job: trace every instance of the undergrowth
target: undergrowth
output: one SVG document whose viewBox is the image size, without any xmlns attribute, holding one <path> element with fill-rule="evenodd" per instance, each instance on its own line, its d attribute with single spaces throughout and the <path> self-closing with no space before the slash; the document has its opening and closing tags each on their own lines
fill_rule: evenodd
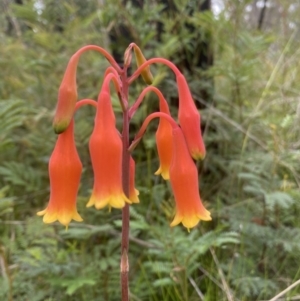
<svg viewBox="0 0 300 301">
<path fill-rule="evenodd" d="M 96 212 L 85 208 L 93 181 L 87 146 L 94 116 L 93 109 L 85 109 L 76 116 L 76 141 L 84 168 L 77 206 L 84 219 L 84 223 L 72 223 L 67 231 L 58 225 L 44 225 L 34 213 L 44 208 L 49 196 L 47 163 L 56 138 L 51 126 L 53 112 L 58 86 L 69 57 L 82 45 L 90 43 L 124 51 L 127 41 L 110 43 L 109 36 L 114 29 L 118 39 L 123 35 L 118 30 L 120 24 L 128 25 L 133 38 L 145 52 L 146 57 L 161 56 L 172 59 L 181 66 L 187 77 L 195 99 L 201 111 L 207 157 L 199 166 L 202 198 L 214 219 L 209 223 L 202 223 L 190 233 L 179 227 L 170 229 L 169 225 L 174 213 L 174 204 L 168 184 L 153 175 L 158 165 L 153 135 L 147 135 L 134 154 L 137 165 L 136 185 L 140 192 L 141 205 L 131 207 L 130 260 L 130 291 L 132 300 L 168 301 L 219 300 L 267 300 L 299 278 L 300 231 L 299 214 L 300 210 L 299 127 L 299 29 L 282 19 L 285 33 L 270 30 L 258 31 L 247 22 L 249 1 L 224 1 L 224 10 L 216 16 L 210 12 L 188 14 L 195 2 L 183 1 L 186 5 L 175 2 L 178 12 L 171 16 L 153 1 L 145 1 L 144 11 L 129 4 L 121 10 L 121 1 L 114 0 L 103 6 L 91 0 L 84 8 L 80 1 L 61 1 L 59 10 L 56 1 L 45 1 L 43 8 L 28 0 L 22 5 L 10 5 L 7 17 L 14 17 L 20 34 L 13 31 L 0 32 L 0 124 L 0 299 L 14 301 L 120 300 L 119 284 L 120 228 L 121 213 L 117 210 Z M 96 54 L 88 54 L 81 59 L 78 74 L 79 97 L 96 98 L 107 62 Z M 185 69 L 181 59 L 185 53 L 194 53 L 200 36 L 210 37 L 214 59 L 213 65 L 204 71 L 195 65 L 193 55 L 184 57 L 192 69 Z M 159 86 L 172 104 L 171 110 L 176 112 L 177 93 L 172 73 L 162 66 L 154 66 L 155 84 Z M 133 120 L 132 128 L 136 130 L 148 112 L 157 109 L 157 99 L 151 94 L 143 104 L 141 112 Z M 141 85 L 138 81 L 131 92 L 132 102 L 141 90 Z M 202 88 L 214 95 L 212 100 L 202 99 Z M 157 26 L 160 22 L 165 29 L 157 41 Z M 300 293 L 298 287 L 287 293 L 287 298 Z M 0 21 L 4 26 L 8 19 L 1 15 Z M 287 1 L 282 6 L 285 10 L 290 5 Z M 295 4 L 291 18 L 299 7 Z M 186 30 L 191 25 L 195 30 Z"/>
</svg>

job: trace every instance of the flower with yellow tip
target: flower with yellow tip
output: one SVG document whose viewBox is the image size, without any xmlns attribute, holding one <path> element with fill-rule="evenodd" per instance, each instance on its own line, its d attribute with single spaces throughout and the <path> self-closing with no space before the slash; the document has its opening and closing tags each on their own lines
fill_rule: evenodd
<svg viewBox="0 0 300 301">
<path fill-rule="evenodd" d="M 106 206 L 117 208 L 123 208 L 126 202 L 131 203 L 130 199 L 125 196 L 122 186 L 122 150 L 123 152 L 122 141 L 118 131 L 115 126 L 115 116 L 112 107 L 109 91 L 109 86 L 107 85 L 99 92 L 97 111 L 95 118 L 95 122 L 94 129 L 90 138 L 89 145 L 90 154 L 94 173 L 94 182 L 93 191 L 89 201 L 86 206 L 90 207 L 94 205 L 96 209 L 100 209 Z"/>
<path fill-rule="evenodd" d="M 39 216 L 43 216 L 43 221 L 46 223 L 51 223 L 58 220 L 59 222 L 67 227 L 72 220 L 78 221 L 82 221 L 81 217 L 78 213 L 76 207 L 76 201 L 82 169 L 82 165 L 76 149 L 74 138 L 74 121 L 72 120 L 65 132 L 59 135 L 54 149 L 49 162 L 50 192 L 50 199 L 47 208 L 37 213 Z"/>
<path fill-rule="evenodd" d="M 174 196 L 176 205 L 176 214 L 170 226 L 175 226 L 181 223 L 188 229 L 195 227 L 200 220 L 208 221 L 211 220 L 210 212 L 206 210 L 201 201 L 199 192 L 198 173 L 197 168 L 191 157 L 187 147 L 185 139 L 181 129 L 178 127 L 173 130 L 173 154 L 172 163 L 170 169 L 170 181 Z"/>
</svg>

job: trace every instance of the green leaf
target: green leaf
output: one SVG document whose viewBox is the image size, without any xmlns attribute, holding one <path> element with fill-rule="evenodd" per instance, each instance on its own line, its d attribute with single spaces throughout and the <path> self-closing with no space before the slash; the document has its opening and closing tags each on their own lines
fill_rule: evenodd
<svg viewBox="0 0 300 301">
<path fill-rule="evenodd" d="M 270 193 L 265 196 L 267 206 L 272 210 L 273 210 L 278 206 L 279 208 L 286 209 L 292 206 L 294 203 L 295 202 L 293 198 L 288 194 L 284 192 L 277 191 L 277 192 Z"/>
</svg>

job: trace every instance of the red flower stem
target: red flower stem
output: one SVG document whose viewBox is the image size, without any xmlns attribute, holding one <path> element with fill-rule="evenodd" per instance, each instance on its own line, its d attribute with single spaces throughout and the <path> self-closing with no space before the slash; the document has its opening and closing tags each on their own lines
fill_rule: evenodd
<svg viewBox="0 0 300 301">
<path fill-rule="evenodd" d="M 122 94 L 121 89 L 122 83 L 119 82 L 119 75 L 115 73 L 117 72 L 112 72 L 112 70 L 108 71 L 110 69 L 107 69 L 105 73 L 105 77 L 103 82 L 103 86 L 108 85 L 111 80 L 113 81 L 115 88 L 123 111 L 124 113 L 127 109 L 128 105 L 128 97 L 122 97 Z"/>
<path fill-rule="evenodd" d="M 109 66 L 106 70 L 104 74 L 104 77 L 105 79 L 108 74 L 113 74 L 116 76 L 111 80 L 113 80 L 116 91 L 119 95 L 120 91 L 120 86 L 119 79 L 119 75 L 116 70 L 117 69 L 115 69 L 111 66 Z"/>
<path fill-rule="evenodd" d="M 120 85 L 118 81 L 118 77 L 113 73 L 107 73 L 103 81 L 103 86 L 107 85 L 108 86 L 111 80 L 113 80 L 115 87 L 118 93 L 119 93 L 120 89 Z"/>
<path fill-rule="evenodd" d="M 110 73 L 112 73 L 116 75 L 117 78 L 119 75 L 116 69 L 111 66 L 109 66 L 106 70 L 104 74 L 104 78 L 105 77 Z"/>
<path fill-rule="evenodd" d="M 104 48 L 94 45 L 86 45 L 78 50 L 71 58 L 71 59 L 74 57 L 78 57 L 83 53 L 89 50 L 93 50 L 98 52 L 105 56 L 105 57 L 109 62 L 112 66 L 112 67 L 116 69 L 119 74 L 120 72 L 121 74 L 122 70 L 114 59 Z"/>
<path fill-rule="evenodd" d="M 76 103 L 75 108 L 75 112 L 81 107 L 85 105 L 90 105 L 96 108 L 97 108 L 97 102 L 95 100 L 89 99 L 83 99 L 77 102 Z"/>
<path fill-rule="evenodd" d="M 178 125 L 173 118 L 169 115 L 165 113 L 161 112 L 156 112 L 147 116 L 142 125 L 140 129 L 136 135 L 129 148 L 128 149 L 129 152 L 132 152 L 133 150 L 137 145 L 138 144 L 147 128 L 147 127 L 151 120 L 152 120 L 155 118 L 163 118 L 167 120 L 171 125 L 173 129 L 173 130 L 179 127 Z"/>
<path fill-rule="evenodd" d="M 136 134 L 135 139 L 138 138 L 143 135 L 147 127 L 151 120 L 152 120 L 155 118 L 163 118 L 167 120 L 171 125 L 173 129 L 174 129 L 178 127 L 178 125 L 174 119 L 169 115 L 165 113 L 161 112 L 154 112 L 156 113 L 151 113 L 151 114 L 147 116 L 142 125 L 138 133 Z"/>
<path fill-rule="evenodd" d="M 128 83 L 129 85 L 140 75 L 144 68 L 154 63 L 160 63 L 165 65 L 169 67 L 174 73 L 177 76 L 181 75 L 181 74 L 180 70 L 176 67 L 177 66 L 168 60 L 163 58 L 153 58 L 148 60 L 139 67 L 132 75 L 128 80 Z"/>
<path fill-rule="evenodd" d="M 123 119 L 122 140 L 123 144 L 122 165 L 122 180 L 123 190 L 126 196 L 129 197 L 129 187 L 130 179 L 129 175 L 130 169 L 130 154 L 128 150 L 129 144 L 129 114 L 127 104 L 128 104 L 128 92 L 127 71 L 125 67 L 123 72 L 120 74 L 122 85 L 123 90 L 122 97 L 122 103 L 127 105 L 123 107 Z M 129 301 L 129 285 L 128 281 L 129 267 L 128 255 L 129 249 L 129 227 L 130 217 L 129 206 L 127 203 L 122 210 L 122 226 L 121 249 L 121 260 L 120 264 L 121 282 L 121 289 L 122 301 Z"/>
<path fill-rule="evenodd" d="M 158 97 L 160 102 L 164 102 L 168 107 L 168 104 L 163 95 L 159 89 L 153 86 L 148 86 L 143 90 L 136 101 L 129 110 L 129 118 L 131 119 L 140 105 L 144 98 L 147 92 L 148 93 L 150 91 L 155 92 Z"/>
</svg>

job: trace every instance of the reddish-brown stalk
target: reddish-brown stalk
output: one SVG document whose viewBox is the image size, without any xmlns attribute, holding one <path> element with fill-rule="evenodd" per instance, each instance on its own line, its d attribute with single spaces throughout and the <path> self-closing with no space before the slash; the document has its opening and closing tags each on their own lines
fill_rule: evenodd
<svg viewBox="0 0 300 301">
<path fill-rule="evenodd" d="M 129 125 L 128 102 L 128 89 L 129 87 L 127 75 L 127 67 L 125 66 L 123 70 L 119 73 L 121 81 L 122 91 L 120 95 L 120 101 L 122 106 L 123 112 L 123 118 L 122 141 L 123 145 L 122 162 L 122 178 L 123 190 L 126 196 L 129 198 L 130 190 L 130 152 L 128 151 L 129 143 Z M 127 203 L 122 210 L 122 225 L 121 248 L 121 260 L 120 264 L 121 282 L 121 289 L 122 301 L 129 301 L 129 281 L 128 277 L 129 273 L 129 263 L 128 259 L 129 245 L 129 229 L 130 217 L 129 206 Z"/>
</svg>

